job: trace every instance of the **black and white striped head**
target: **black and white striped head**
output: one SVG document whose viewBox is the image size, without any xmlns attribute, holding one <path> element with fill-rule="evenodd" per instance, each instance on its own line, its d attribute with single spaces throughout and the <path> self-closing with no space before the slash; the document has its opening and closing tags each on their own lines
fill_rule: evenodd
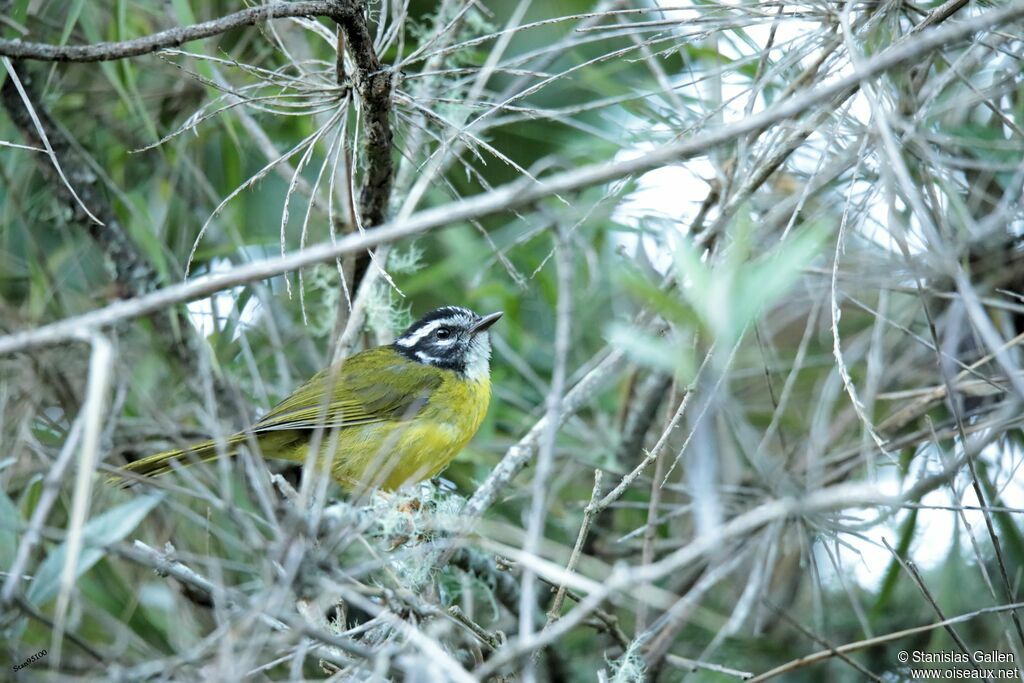
<svg viewBox="0 0 1024 683">
<path fill-rule="evenodd" d="M 401 354 L 414 361 L 459 372 L 472 379 L 480 380 L 488 376 L 491 348 L 487 329 L 501 317 L 502 311 L 481 316 L 468 309 L 454 306 L 447 306 L 433 310 L 411 325 L 394 343 L 394 348 Z"/>
</svg>

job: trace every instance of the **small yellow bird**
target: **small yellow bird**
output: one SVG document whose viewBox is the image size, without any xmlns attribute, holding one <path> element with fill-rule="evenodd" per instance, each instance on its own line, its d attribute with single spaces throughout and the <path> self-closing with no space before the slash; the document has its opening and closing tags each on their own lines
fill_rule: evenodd
<svg viewBox="0 0 1024 683">
<path fill-rule="evenodd" d="M 158 453 L 123 466 L 123 471 L 152 477 L 170 471 L 175 461 L 183 465 L 236 455 L 244 444 L 256 444 L 263 458 L 305 462 L 312 442 L 319 442 L 318 466 L 329 467 L 334 479 L 347 489 L 380 487 L 391 490 L 435 476 L 447 466 L 478 430 L 490 402 L 490 342 L 487 330 L 501 317 L 502 311 L 481 316 L 463 307 L 447 306 L 430 312 L 408 328 L 393 344 L 362 351 L 315 375 L 248 429 L 226 438 L 219 446 L 210 439 L 187 448 Z"/>
</svg>

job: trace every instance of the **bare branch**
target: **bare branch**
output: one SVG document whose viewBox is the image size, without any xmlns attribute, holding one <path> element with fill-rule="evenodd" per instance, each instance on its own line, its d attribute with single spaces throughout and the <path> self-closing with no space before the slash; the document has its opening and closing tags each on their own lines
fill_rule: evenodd
<svg viewBox="0 0 1024 683">
<path fill-rule="evenodd" d="M 360 193 L 357 225 L 371 227 L 382 223 L 386 216 L 394 173 L 392 154 L 393 135 L 389 119 L 392 93 L 392 79 L 390 70 L 383 67 L 373 47 L 373 39 L 369 32 L 362 11 L 338 13 L 336 18 L 346 39 L 347 48 L 355 63 L 354 86 L 359 95 L 362 108 L 363 146 L 366 168 Z"/>
<path fill-rule="evenodd" d="M 347 0 L 306 0 L 298 2 L 276 2 L 239 11 L 229 15 L 190 26 L 173 28 L 140 38 L 117 42 L 107 42 L 77 46 L 67 46 L 11 40 L 0 40 L 0 54 L 15 59 L 24 59 L 57 62 L 93 62 L 117 60 L 149 54 L 162 49 L 179 47 L 185 43 L 218 35 L 237 28 L 254 25 L 273 19 L 280 18 L 308 16 L 324 16 L 341 19 L 357 12 L 355 4 Z"/>
<path fill-rule="evenodd" d="M 1013 603 L 984 608 L 925 625 L 906 629 L 838 646 L 834 648 L 813 653 L 789 662 L 749 679 L 749 683 L 760 683 L 797 669 L 802 668 L 838 655 L 865 649 L 929 631 L 968 621 L 983 615 L 1007 612 L 1024 608 L 1024 603 Z"/>
</svg>

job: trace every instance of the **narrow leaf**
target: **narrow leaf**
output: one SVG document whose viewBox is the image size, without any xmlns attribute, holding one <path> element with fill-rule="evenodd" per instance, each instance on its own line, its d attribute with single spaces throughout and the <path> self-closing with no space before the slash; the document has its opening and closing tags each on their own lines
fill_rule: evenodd
<svg viewBox="0 0 1024 683">
<path fill-rule="evenodd" d="M 74 574 L 79 577 L 103 557 L 106 546 L 119 541 L 132 532 L 135 528 L 161 500 L 161 496 L 145 496 L 133 500 L 109 510 L 88 522 L 83 529 L 83 546 Z M 39 605 L 54 597 L 58 590 L 62 569 L 65 562 L 66 544 L 63 543 L 51 551 L 37 571 L 27 594 L 28 600 L 34 604 Z"/>
</svg>

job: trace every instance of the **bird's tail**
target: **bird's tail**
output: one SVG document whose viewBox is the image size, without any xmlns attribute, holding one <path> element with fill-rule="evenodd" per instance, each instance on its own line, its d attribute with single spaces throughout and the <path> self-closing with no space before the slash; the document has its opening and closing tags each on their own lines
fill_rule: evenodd
<svg viewBox="0 0 1024 683">
<path fill-rule="evenodd" d="M 157 453 L 120 467 L 121 471 L 143 476 L 154 477 L 167 473 L 176 466 L 186 466 L 200 462 L 209 462 L 221 457 L 230 457 L 238 454 L 239 444 L 247 438 L 243 432 L 221 440 L 208 440 L 190 446 L 184 449 L 174 449 Z M 114 475 L 107 482 L 113 484 L 127 484 L 130 480 L 125 477 Z"/>
</svg>

